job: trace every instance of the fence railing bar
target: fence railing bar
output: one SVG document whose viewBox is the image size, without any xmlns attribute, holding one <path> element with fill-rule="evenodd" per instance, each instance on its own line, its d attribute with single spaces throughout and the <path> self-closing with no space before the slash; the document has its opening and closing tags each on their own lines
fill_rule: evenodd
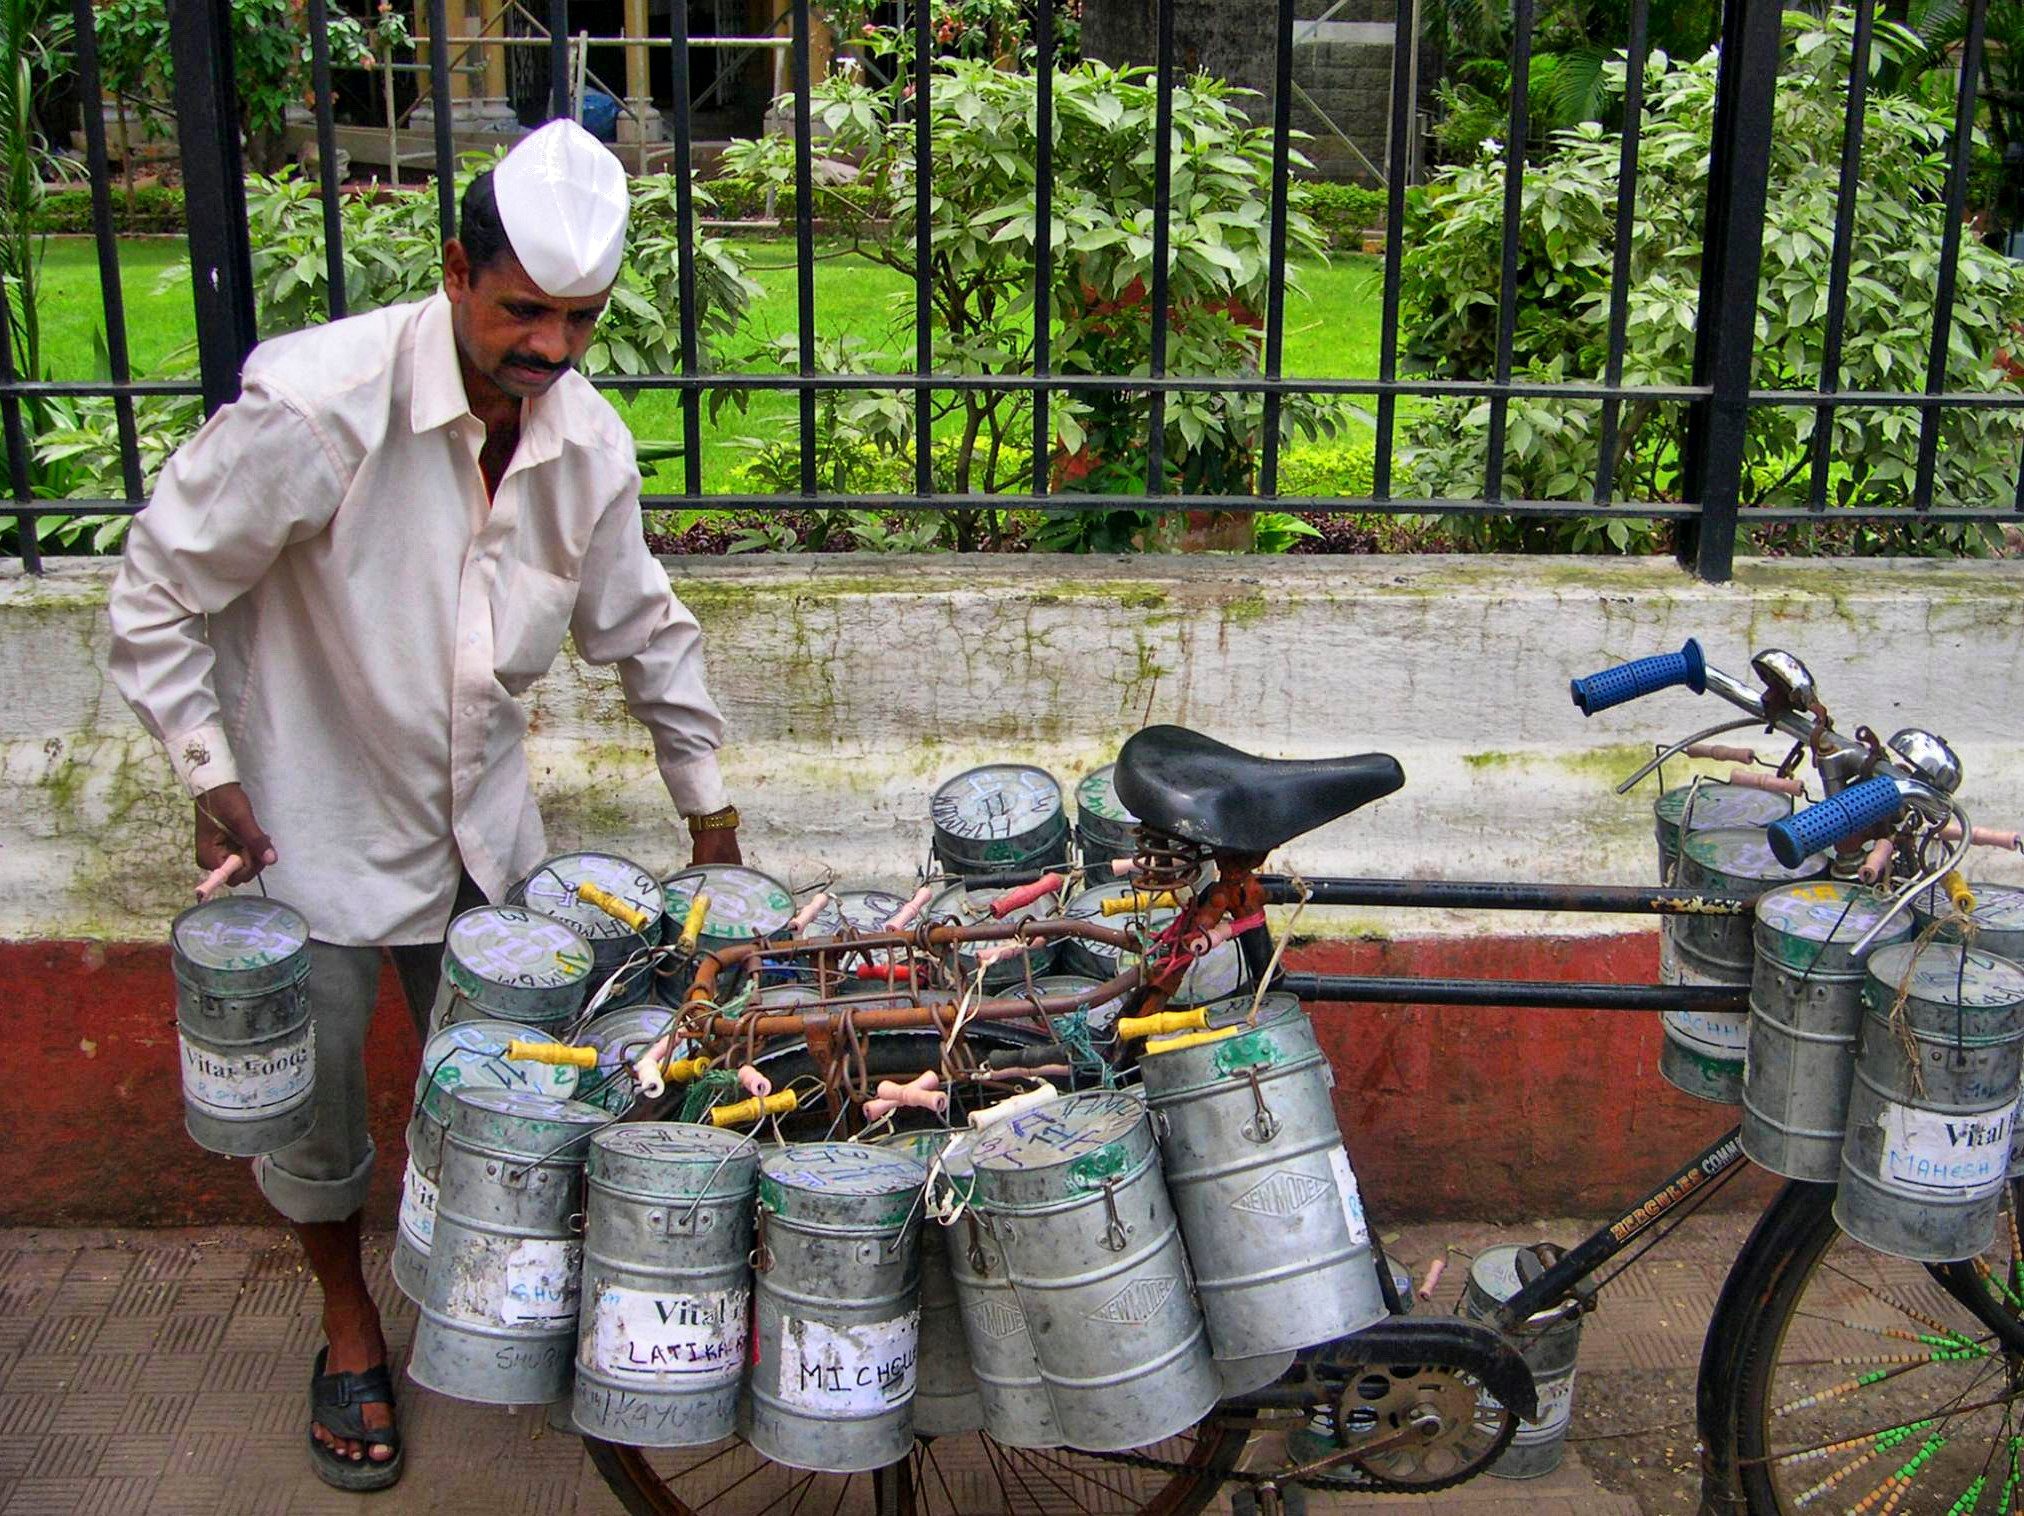
<svg viewBox="0 0 2024 1516">
<path fill-rule="evenodd" d="M 1035 250 L 1033 331 L 1033 368 L 1035 377 L 1045 382 L 1052 370 L 1051 329 L 1054 258 L 1053 238 L 1054 158 L 1053 124 L 1055 51 L 1053 0 L 1034 0 L 1034 22 L 1036 91 L 1035 200 Z M 1049 389 L 1044 382 L 1032 391 L 1033 421 L 1032 491 L 1038 495 L 1048 494 L 1053 438 Z"/>
<path fill-rule="evenodd" d="M 1621 385 L 1627 339 L 1630 279 L 1635 225 L 1638 159 L 1641 144 L 1644 80 L 1648 46 L 1649 0 L 1633 0 L 1625 58 L 1624 120 L 1618 166 L 1618 185 L 1604 382 L 1611 387 Z M 1621 420 L 1620 402 L 1606 399 L 1601 409 L 1594 500 L 1600 506 L 1609 506 L 1614 495 Z"/>
<path fill-rule="evenodd" d="M 1146 465 L 1146 494 L 1157 497 L 1165 493 L 1164 433 L 1166 392 L 1156 384 L 1166 376 L 1169 330 L 1168 313 L 1172 148 L 1172 96 L 1175 85 L 1175 29 L 1174 0 L 1154 0 L 1156 19 L 1156 95 L 1154 155 L 1154 203 L 1152 212 L 1151 327 L 1148 375 L 1156 382 L 1149 396 Z"/>
<path fill-rule="evenodd" d="M 1876 0 L 1857 0 L 1830 266 L 1822 363 L 1818 389 L 1824 396 L 1839 387 L 1846 321 L 1853 238 L 1858 200 Z M 1808 506 L 1817 513 L 1826 510 L 1835 410 L 1831 403 L 1816 407 L 1811 448 Z"/>
<path fill-rule="evenodd" d="M 328 319 L 341 320 L 348 313 L 341 212 L 328 29 L 328 0 L 308 0 L 307 17 L 311 48 L 312 104 L 317 143 L 327 288 Z"/>
<path fill-rule="evenodd" d="M 1097 514 L 1153 508 L 1173 512 L 1209 510 L 1239 515 L 1283 511 L 1306 514 L 1331 514 L 1349 511 L 1388 514 L 1544 517 L 1571 519 L 1594 516 L 1591 502 L 1575 501 L 1400 499 L 1382 502 L 1366 497 L 1282 497 L 1267 499 L 1253 495 L 1169 494 L 1154 502 L 1141 497 L 1061 492 L 1044 495 L 1006 492 L 963 495 L 869 494 L 836 497 L 836 503 L 854 510 L 897 513 L 969 507 L 1040 511 L 1047 514 Z M 708 494 L 701 502 L 714 509 L 741 510 L 805 509 L 807 500 L 793 493 Z M 1649 502 L 1617 506 L 1613 512 L 1634 519 L 1690 520 L 1698 513 L 1695 505 L 1673 502 Z M 694 506 L 700 502 L 678 495 L 642 496 L 648 509 Z M 1982 519 L 1998 519 L 1986 512 Z"/>
<path fill-rule="evenodd" d="M 436 186 L 440 235 L 445 244 L 457 235 L 458 207 L 456 192 L 456 167 L 452 115 L 449 31 L 446 0 L 429 0 L 429 61 Z"/>
<path fill-rule="evenodd" d="M 1420 11 L 1416 5 L 1402 4 L 1397 8 L 1392 65 L 1386 182 L 1387 202 L 1378 363 L 1379 381 L 1388 386 L 1396 382 L 1409 137 L 1416 103 L 1413 98 L 1414 65 L 1419 39 L 1414 23 Z M 1380 501 L 1391 497 L 1397 406 L 1397 394 L 1389 389 L 1377 393 L 1372 494 Z"/>
<path fill-rule="evenodd" d="M 1265 378 L 1276 380 L 1282 377 L 1285 316 L 1287 223 L 1290 186 L 1290 150 L 1295 0 L 1278 0 L 1275 30 L 1275 77 L 1273 97 L 1271 179 L 1268 230 L 1268 282 L 1263 364 Z M 1257 489 L 1259 494 L 1268 497 L 1277 495 L 1283 393 L 1269 390 L 1263 397 L 1261 459 Z"/>
<path fill-rule="evenodd" d="M 674 113 L 672 162 L 678 233 L 677 262 L 680 363 L 684 377 L 694 378 L 701 372 L 694 244 L 696 225 L 693 185 L 692 83 L 687 42 L 688 20 L 686 3 L 671 5 L 671 91 Z M 701 496 L 703 439 L 700 388 L 690 387 L 681 391 L 684 487 L 690 496 Z"/>
<path fill-rule="evenodd" d="M 10 493 L 16 502 L 32 507 L 36 503 L 31 483 L 28 446 L 19 398 L 11 392 L 0 388 L 0 431 L 3 431 Z M 17 378 L 13 347 L 12 319 L 9 310 L 13 298 L 7 279 L 0 275 L 0 385 L 11 385 Z M 43 570 L 39 546 L 37 514 L 32 508 L 15 512 L 19 550 L 26 572 L 37 575 Z"/>
<path fill-rule="evenodd" d="M 1679 556 L 1704 580 L 1722 582 L 1732 577 L 1755 354 L 1755 326 L 1774 109 L 1781 50 L 1782 0 L 1728 0 L 1717 78 L 1693 373 L 1696 382 L 1713 387 L 1690 413 L 1684 456 L 1685 493 L 1702 504 L 1701 517 L 1678 537 Z"/>
<path fill-rule="evenodd" d="M 922 495 L 934 494 L 933 455 L 933 389 L 927 381 L 934 369 L 934 341 L 932 203 L 933 148 L 932 113 L 933 49 L 930 0 L 912 0 L 913 60 L 915 287 L 915 370 L 922 379 L 914 391 L 915 490 Z M 1043 351 L 1036 337 L 1036 365 Z"/>
<path fill-rule="evenodd" d="M 1986 32 L 1988 0 L 1970 0 L 1969 18 L 1962 56 L 1952 150 L 1945 195 L 1940 264 L 1934 291 L 1934 324 L 1925 385 L 1927 395 L 1938 393 L 1945 387 L 1969 171 L 1972 163 L 1977 92 Z M 1931 508 L 1939 443 L 1939 413 L 1929 410 L 1922 415 L 1912 503 L 1919 511 Z"/>
<path fill-rule="evenodd" d="M 796 196 L 797 365 L 802 384 L 799 390 L 799 433 L 800 493 L 806 498 L 817 494 L 816 388 L 805 382 L 816 374 L 816 343 L 813 223 L 811 10 L 809 0 L 792 0 L 794 81 L 794 169 Z"/>
<path fill-rule="evenodd" d="M 130 355 L 116 229 L 112 211 L 109 161 L 103 118 L 103 89 L 98 57 L 93 0 L 75 0 L 73 8 L 75 65 L 82 99 L 88 175 L 108 365 L 114 382 L 123 384 L 131 379 Z M 113 396 L 123 489 L 129 500 L 141 500 L 145 483 L 140 464 L 134 404 L 129 394 Z"/>
<path fill-rule="evenodd" d="M 2014 499 L 2014 510 L 2017 515 L 2024 516 L 2024 450 L 2020 450 L 2020 456 L 2019 469 Z"/>
<path fill-rule="evenodd" d="M 112 380 L 74 380 L 18 381 L 10 385 L 0 383 L 0 391 L 25 398 L 71 396 L 101 396 L 128 397 L 198 395 L 204 393 L 201 382 L 187 379 L 167 380 L 131 380 L 124 382 Z"/>
<path fill-rule="evenodd" d="M 1693 386 L 1623 386 L 1613 391 L 1594 382 L 1515 381 L 1506 387 L 1483 381 L 1340 379 L 1291 377 L 1269 380 L 1258 374 L 1168 376 L 1156 386 L 1143 375 L 1056 373 L 1042 378 L 1028 374 L 941 374 L 934 379 L 937 390 L 1035 390 L 1044 383 L 1048 389 L 1144 393 L 1156 388 L 1167 393 L 1256 393 L 1413 396 L 1486 398 L 1494 394 L 1567 400 L 1618 399 L 1689 402 L 1706 397 L 1706 389 Z M 880 373 L 795 375 L 757 372 L 714 372 L 692 379 L 672 374 L 600 375 L 594 381 L 599 387 L 620 393 L 699 386 L 703 388 L 798 390 L 870 389 L 907 391 L 916 381 L 917 375 L 906 370 Z M 1856 397 L 1877 403 L 1950 405 L 1969 400 L 1964 396 L 1918 397 Z M 103 392 L 107 385 L 19 385 L 20 392 L 45 391 Z M 1778 403 L 1799 405 L 1815 403 L 1811 391 L 1784 392 Z M 2013 395 L 1992 397 L 1988 404 L 2024 408 L 2024 391 Z"/>
<path fill-rule="evenodd" d="M 548 48 L 551 76 L 550 82 L 549 119 L 560 119 L 571 115 L 570 41 L 568 15 L 568 0 L 548 0 L 547 13 Z"/>
<path fill-rule="evenodd" d="M 179 147 L 182 154 L 192 293 L 202 390 L 207 414 L 238 397 L 242 363 L 258 340 L 251 272 L 251 255 L 228 0 L 182 0 L 169 11 Z"/>
<path fill-rule="evenodd" d="M 1510 106 L 1506 150 L 1494 381 L 1501 386 L 1511 380 L 1517 313 L 1518 246 L 1529 121 L 1529 73 L 1535 0 L 1514 0 L 1510 69 Z M 1491 397 L 1486 440 L 1485 499 L 1495 502 L 1502 496 L 1509 397 L 1499 392 Z"/>
</svg>

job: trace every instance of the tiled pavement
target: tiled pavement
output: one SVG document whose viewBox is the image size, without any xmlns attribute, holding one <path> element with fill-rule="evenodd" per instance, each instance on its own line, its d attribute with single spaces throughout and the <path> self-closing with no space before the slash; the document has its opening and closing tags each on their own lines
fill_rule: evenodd
<svg viewBox="0 0 2024 1516">
<path fill-rule="evenodd" d="M 319 1339 L 317 1294 L 290 1239 L 270 1230 L 107 1232 L 0 1230 L 0 1516 L 293 1516 L 297 1513 L 473 1512 L 488 1516 L 610 1516 L 621 1511 L 575 1437 L 549 1428 L 545 1415 L 462 1405 L 403 1384 L 403 1419 L 410 1445 L 408 1474 L 390 1497 L 343 1496 L 316 1481 L 304 1457 L 304 1379 Z M 1585 1333 L 1570 1455 L 1555 1475 L 1522 1484 L 1485 1478 L 1439 1496 L 1316 1500 L 1314 1511 L 1397 1505 L 1480 1516 L 1654 1516 L 1693 1510 L 1692 1369 L 1714 1294 L 1743 1233 L 1746 1217 L 1700 1218 L 1610 1288 Z M 1584 1230 L 1574 1222 L 1500 1228 L 1458 1223 L 1407 1228 L 1392 1250 L 1424 1276 L 1427 1261 L 1453 1248 L 1433 1309 L 1451 1309 L 1473 1249 L 1495 1240 L 1574 1239 Z M 416 1316 L 387 1275 L 387 1238 L 370 1243 L 368 1271 L 402 1362 Z M 724 1516 L 755 1516 L 763 1501 L 717 1506 Z"/>
</svg>

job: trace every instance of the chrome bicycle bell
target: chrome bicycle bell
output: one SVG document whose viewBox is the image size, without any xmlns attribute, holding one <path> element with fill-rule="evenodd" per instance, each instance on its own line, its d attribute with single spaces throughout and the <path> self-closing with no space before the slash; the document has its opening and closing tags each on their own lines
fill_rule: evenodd
<svg viewBox="0 0 2024 1516">
<path fill-rule="evenodd" d="M 1942 794 L 1950 795 L 1955 792 L 1962 778 L 1960 762 L 1948 743 L 1935 734 L 1919 728 L 1907 728 L 1895 733 L 1885 745 L 1914 775 Z"/>
<path fill-rule="evenodd" d="M 1763 650 L 1752 658 L 1751 667 L 1766 687 L 1767 695 L 1785 708 L 1802 713 L 1811 711 L 1817 700 L 1817 691 L 1813 677 L 1804 663 L 1794 655 L 1776 648 Z"/>
</svg>

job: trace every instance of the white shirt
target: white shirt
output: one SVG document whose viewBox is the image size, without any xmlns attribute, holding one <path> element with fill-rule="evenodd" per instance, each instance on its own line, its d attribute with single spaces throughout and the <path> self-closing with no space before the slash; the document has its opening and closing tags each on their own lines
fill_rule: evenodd
<svg viewBox="0 0 2024 1516">
<path fill-rule="evenodd" d="M 723 723 L 706 690 L 699 628 L 644 543 L 633 440 L 610 405 L 575 372 L 524 407 L 520 442 L 489 506 L 478 460 L 486 429 L 468 408 L 446 299 L 442 294 L 264 342 L 247 361 L 240 400 L 219 410 L 165 468 L 147 510 L 136 518 L 110 596 L 113 679 L 194 794 L 240 779 L 280 858 L 264 875 L 273 894 L 305 912 L 318 939 L 341 944 L 408 944 L 442 939 L 462 865 L 492 900 L 545 853 L 522 744 L 528 718 L 516 698 L 551 666 L 567 630 L 588 662 L 617 665 L 628 708 L 649 729 L 667 790 L 683 814 L 709 813 L 726 803 L 716 759 Z"/>
</svg>

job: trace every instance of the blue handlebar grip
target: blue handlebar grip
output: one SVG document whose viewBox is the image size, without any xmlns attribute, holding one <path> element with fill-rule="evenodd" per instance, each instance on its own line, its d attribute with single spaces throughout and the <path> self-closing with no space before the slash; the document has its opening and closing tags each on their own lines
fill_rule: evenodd
<svg viewBox="0 0 2024 1516">
<path fill-rule="evenodd" d="M 1643 695 L 1684 684 L 1698 695 L 1706 690 L 1706 666 L 1698 641 L 1689 638 L 1679 653 L 1646 657 L 1570 682 L 1573 702 L 1586 717 Z"/>
<path fill-rule="evenodd" d="M 1796 869 L 1805 859 L 1899 817 L 1905 803 L 1895 780 L 1879 776 L 1852 786 L 1820 803 L 1774 823 L 1767 829 L 1770 848 L 1780 864 Z"/>
</svg>

